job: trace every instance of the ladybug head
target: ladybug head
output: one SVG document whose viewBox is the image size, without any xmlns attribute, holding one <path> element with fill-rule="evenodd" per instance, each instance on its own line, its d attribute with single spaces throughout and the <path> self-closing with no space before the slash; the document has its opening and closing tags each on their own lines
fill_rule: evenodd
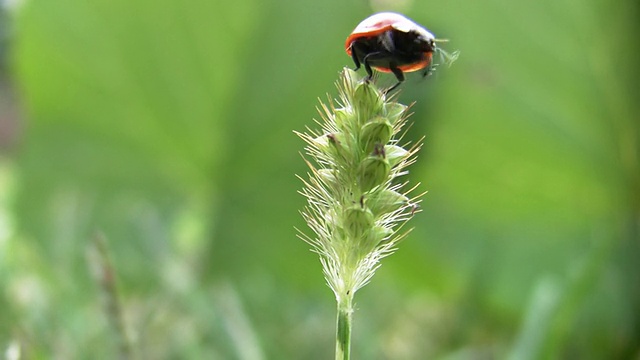
<svg viewBox="0 0 640 360">
<path fill-rule="evenodd" d="M 433 52 L 435 49 L 435 37 L 431 33 L 426 30 L 422 28 L 416 28 L 411 31 L 415 35 L 414 42 L 415 46 L 424 52 Z"/>
<path fill-rule="evenodd" d="M 416 39 L 421 49 L 422 50 L 426 52 L 433 52 L 435 48 L 435 42 L 433 38 L 427 38 L 420 36 Z"/>
<path fill-rule="evenodd" d="M 396 42 L 396 47 L 403 48 L 407 51 L 417 53 L 421 53 L 432 52 L 436 49 L 435 41 L 434 37 L 425 31 L 421 31 L 417 29 L 413 29 L 410 31 L 405 33 L 401 36 L 396 36 L 395 40 Z M 400 45 L 402 43 L 405 45 Z"/>
</svg>

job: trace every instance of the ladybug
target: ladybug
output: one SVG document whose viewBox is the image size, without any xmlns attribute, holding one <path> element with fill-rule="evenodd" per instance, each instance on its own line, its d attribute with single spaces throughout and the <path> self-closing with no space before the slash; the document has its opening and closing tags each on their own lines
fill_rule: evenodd
<svg viewBox="0 0 640 360">
<path fill-rule="evenodd" d="M 361 22 L 346 39 L 345 48 L 347 54 L 351 56 L 356 66 L 354 70 L 358 70 L 363 64 L 368 75 L 367 81 L 373 77 L 372 67 L 381 72 L 393 73 L 399 82 L 394 85 L 386 92 L 393 90 L 405 80 L 404 72 L 411 72 L 424 69 L 423 76 L 428 76 L 435 47 L 435 37 L 427 30 L 401 14 L 389 12 L 383 12 L 372 15 Z"/>
</svg>

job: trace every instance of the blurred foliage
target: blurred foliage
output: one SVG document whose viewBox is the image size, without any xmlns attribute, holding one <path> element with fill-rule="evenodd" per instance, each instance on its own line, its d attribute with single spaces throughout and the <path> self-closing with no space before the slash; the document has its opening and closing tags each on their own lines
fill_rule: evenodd
<svg viewBox="0 0 640 360">
<path fill-rule="evenodd" d="M 640 357 L 640 127 L 639 8 L 636 1 L 477 1 L 401 2 L 394 7 L 342 1 L 222 1 L 29 0 L 13 14 L 11 77 L 20 95 L 25 130 L 15 150 L 3 157 L 0 173 L 0 350 L 19 349 L 23 358 L 111 358 L 120 355 L 142 358 L 283 359 L 328 359 L 333 352 L 334 300 L 323 282 L 318 260 L 295 235 L 294 227 L 305 227 L 298 212 L 304 204 L 295 175 L 307 171 L 299 154 L 304 144 L 291 132 L 313 125 L 318 98 L 331 91 L 340 69 L 352 64 L 342 47 L 347 34 L 373 10 L 401 10 L 442 38 L 450 39 L 447 50 L 461 49 L 461 58 L 450 68 L 441 67 L 426 81 L 410 75 L 399 97 L 405 103 L 416 101 L 410 138 L 428 137 L 410 177 L 428 191 L 422 211 L 411 224 L 417 228 L 356 298 L 353 355 L 360 359 L 414 359 L 537 358 L 624 359 Z M 117 298 L 103 284 L 91 243 L 104 233 L 120 291 Z M 133 351 L 122 350 L 119 331 L 107 304 L 119 300 Z M 378 81 L 393 83 L 385 74 Z"/>
</svg>

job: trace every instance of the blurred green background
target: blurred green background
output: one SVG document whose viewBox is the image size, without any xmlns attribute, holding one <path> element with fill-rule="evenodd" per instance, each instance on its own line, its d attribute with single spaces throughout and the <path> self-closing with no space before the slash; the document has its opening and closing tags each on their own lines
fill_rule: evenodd
<svg viewBox="0 0 640 360">
<path fill-rule="evenodd" d="M 335 302 L 322 277 L 319 261 L 295 235 L 294 227 L 306 228 L 298 212 L 304 205 L 296 175 L 307 172 L 300 154 L 305 144 L 292 133 L 315 124 L 317 99 L 336 94 L 334 84 L 342 67 L 353 65 L 343 49 L 344 39 L 360 20 L 378 10 L 401 11 L 449 42 L 445 48 L 462 51 L 459 61 L 424 81 L 414 73 L 402 87 L 400 102 L 415 103 L 410 139 L 427 138 L 409 179 L 428 192 L 421 212 L 411 223 L 416 229 L 356 297 L 353 359 L 639 359 L 640 353 L 640 13 L 638 1 L 496 0 L 400 1 L 154 0 L 3 0 L 0 9 L 0 355 L 32 359 L 110 359 L 126 355 L 143 359 L 331 359 L 334 351 Z M 117 281 L 120 312 L 113 308 L 114 295 L 100 279 L 102 258 L 92 244 L 104 236 Z M 395 79 L 383 74 L 378 82 L 391 85 Z M 131 348 L 122 345 L 125 332 Z"/>
</svg>

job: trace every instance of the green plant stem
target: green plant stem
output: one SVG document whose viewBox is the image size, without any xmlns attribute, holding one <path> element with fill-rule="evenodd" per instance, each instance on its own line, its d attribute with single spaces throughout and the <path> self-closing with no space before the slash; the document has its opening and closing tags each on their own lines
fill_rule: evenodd
<svg viewBox="0 0 640 360">
<path fill-rule="evenodd" d="M 116 270 L 109 254 L 108 246 L 106 237 L 101 233 L 96 233 L 94 240 L 94 244 L 96 251 L 100 274 L 99 282 L 106 299 L 105 308 L 105 312 L 119 344 L 120 355 L 120 359 L 133 359 L 133 348 L 127 332 L 121 300 L 116 281 Z"/>
<path fill-rule="evenodd" d="M 336 351 L 335 360 L 350 360 L 350 355 L 351 336 L 352 328 L 352 318 L 353 310 L 352 303 L 353 297 L 351 293 L 338 299 L 337 310 L 336 339 Z"/>
</svg>

